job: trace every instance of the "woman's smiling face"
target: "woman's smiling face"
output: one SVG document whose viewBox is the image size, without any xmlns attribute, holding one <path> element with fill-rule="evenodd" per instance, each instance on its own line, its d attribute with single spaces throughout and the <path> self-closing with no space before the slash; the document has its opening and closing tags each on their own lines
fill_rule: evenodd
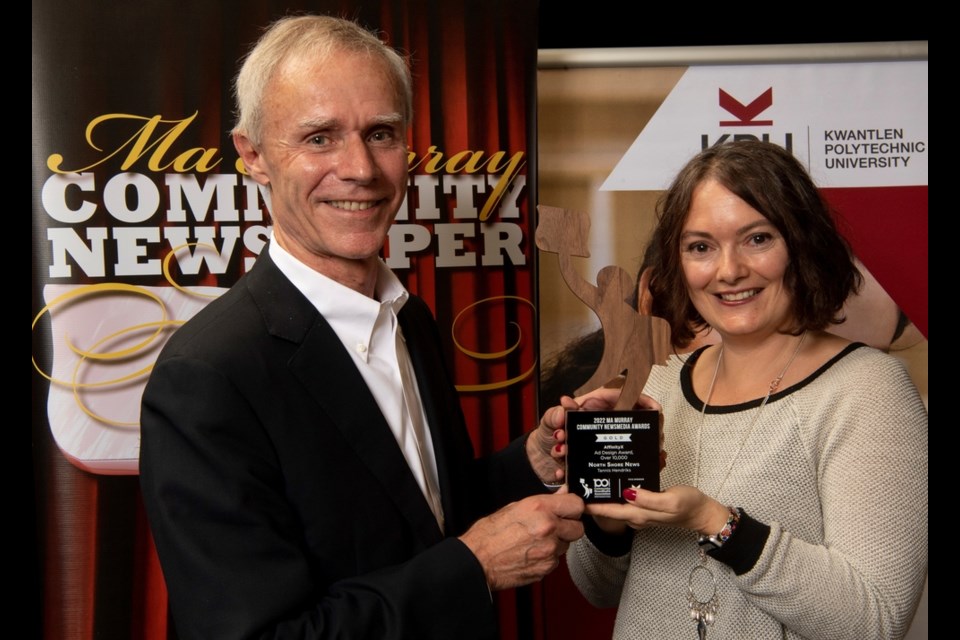
<svg viewBox="0 0 960 640">
<path fill-rule="evenodd" d="M 792 295 L 786 286 L 785 277 L 789 262 L 788 246 L 777 228 L 764 216 L 715 180 L 710 177 L 695 188 L 691 205 L 684 224 L 679 248 L 684 276 L 691 301 L 705 321 L 725 339 L 734 336 L 765 336 L 789 327 L 792 319 Z"/>
</svg>

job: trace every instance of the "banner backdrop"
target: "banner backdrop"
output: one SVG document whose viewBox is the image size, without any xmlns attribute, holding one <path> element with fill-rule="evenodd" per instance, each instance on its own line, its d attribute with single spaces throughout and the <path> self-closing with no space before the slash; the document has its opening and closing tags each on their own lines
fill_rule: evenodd
<svg viewBox="0 0 960 640">
<path fill-rule="evenodd" d="M 700 149 L 730 140 L 751 138 L 776 142 L 790 150 L 803 162 L 845 223 L 856 253 L 925 336 L 927 332 L 927 307 L 928 65 L 926 61 L 689 67 L 602 186 L 602 190 L 664 190 L 686 161 Z"/>
<path fill-rule="evenodd" d="M 165 589 L 143 513 L 137 479 L 139 398 L 157 352 L 172 332 L 246 272 L 265 245 L 270 223 L 262 190 L 243 174 L 228 134 L 233 124 L 231 86 L 238 60 L 268 22 L 293 11 L 325 12 L 356 19 L 410 56 L 414 79 L 414 126 L 409 139 L 410 191 L 389 236 L 385 258 L 407 287 L 424 298 L 436 314 L 478 455 L 497 449 L 536 424 L 536 319 L 531 194 L 535 192 L 529 159 L 536 59 L 536 3 L 420 0 L 273 2 L 266 0 L 178 3 L 149 0 L 139 3 L 40 0 L 33 3 L 32 184 L 33 335 L 32 424 L 40 637 L 52 638 L 174 638 L 167 616 Z M 539 634 L 532 588 L 498 594 L 504 638 Z"/>
<path fill-rule="evenodd" d="M 590 213 L 589 257 L 574 260 L 583 279 L 594 283 L 601 268 L 615 264 L 635 275 L 654 224 L 656 201 L 682 166 L 702 148 L 740 138 L 766 139 L 790 149 L 811 171 L 861 262 L 866 280 L 864 291 L 847 305 L 849 320 L 836 331 L 892 353 L 905 362 L 926 403 L 927 396 L 928 268 L 928 73 L 926 60 L 795 64 L 764 64 L 764 47 L 757 46 L 752 61 L 733 65 L 672 66 L 624 62 L 606 67 L 598 63 L 578 68 L 572 55 L 568 64 L 545 65 L 542 52 L 538 79 L 538 203 Z M 540 255 L 541 352 L 544 365 L 542 396 L 547 405 L 559 393 L 568 393 L 589 376 L 571 356 L 579 341 L 600 326 L 597 316 L 571 292 L 560 273 L 556 254 Z M 562 569 L 546 579 L 548 637 L 610 637 L 615 611 L 581 609 L 585 601 Z M 926 597 L 908 638 L 926 637 Z M 557 387 L 563 370 L 570 372 L 566 387 Z M 695 52 L 698 60 L 710 59 L 709 50 Z"/>
</svg>

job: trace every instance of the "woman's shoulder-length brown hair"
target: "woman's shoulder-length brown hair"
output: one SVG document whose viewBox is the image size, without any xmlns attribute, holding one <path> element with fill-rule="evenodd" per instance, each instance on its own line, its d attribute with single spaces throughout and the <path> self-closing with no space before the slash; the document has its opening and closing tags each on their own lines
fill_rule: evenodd
<svg viewBox="0 0 960 640">
<path fill-rule="evenodd" d="M 709 147 L 693 157 L 680 172 L 657 204 L 657 224 L 644 256 L 643 266 L 652 268 L 654 276 L 650 287 L 653 300 L 653 313 L 670 323 L 674 345 L 685 346 L 707 324 L 690 302 L 680 262 L 680 238 L 696 187 L 707 179 L 713 179 L 765 216 L 778 230 L 786 242 L 790 260 L 784 280 L 793 296 L 793 332 L 824 329 L 829 325 L 843 322 L 842 307 L 848 296 L 859 289 L 862 279 L 848 243 L 838 230 L 832 213 L 806 170 L 790 152 L 775 144 L 761 141 L 736 141 Z"/>
</svg>

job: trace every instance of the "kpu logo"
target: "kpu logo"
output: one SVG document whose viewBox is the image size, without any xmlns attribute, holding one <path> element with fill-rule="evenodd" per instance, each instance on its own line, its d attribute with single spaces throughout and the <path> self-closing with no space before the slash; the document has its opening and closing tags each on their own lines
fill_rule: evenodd
<svg viewBox="0 0 960 640">
<path fill-rule="evenodd" d="M 727 92 L 723 88 L 719 88 L 718 104 L 725 111 L 737 119 L 732 120 L 722 119 L 718 123 L 720 127 L 772 127 L 775 122 L 771 119 L 757 119 L 760 115 L 773 105 L 773 88 L 770 87 L 752 100 L 745 104 Z M 768 131 L 758 135 L 744 133 L 732 134 L 726 133 L 719 136 L 712 144 L 721 144 L 729 141 L 752 140 L 761 140 L 765 142 L 770 142 L 770 135 Z M 792 151 L 792 133 L 786 133 L 783 145 L 788 151 Z M 711 145 L 708 134 L 701 134 L 701 148 L 705 149 Z"/>
<path fill-rule="evenodd" d="M 773 120 L 754 120 L 757 116 L 773 104 L 773 91 L 771 87 L 748 104 L 744 105 L 721 88 L 719 90 L 719 106 L 737 118 L 737 120 L 721 120 L 718 125 L 722 127 L 739 126 L 773 126 Z"/>
</svg>

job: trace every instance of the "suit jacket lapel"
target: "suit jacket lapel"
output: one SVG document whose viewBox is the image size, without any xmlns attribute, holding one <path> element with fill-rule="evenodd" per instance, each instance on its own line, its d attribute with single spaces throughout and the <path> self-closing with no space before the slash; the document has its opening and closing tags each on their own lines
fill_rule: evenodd
<svg viewBox="0 0 960 640">
<path fill-rule="evenodd" d="M 279 270 L 264 249 L 250 275 L 249 289 L 258 302 L 272 335 L 301 344 L 289 363 L 290 370 L 302 383 L 319 406 L 317 425 L 318 429 L 324 420 L 320 412 L 331 422 L 383 486 L 385 495 L 389 496 L 414 529 L 428 544 L 438 541 L 442 536 L 432 512 L 404 457 L 394 436 L 361 375 L 331 327 L 313 306 Z"/>
<path fill-rule="evenodd" d="M 468 442 L 457 441 L 456 436 L 461 435 L 468 440 L 464 426 L 458 396 L 451 392 L 451 383 L 447 374 L 447 367 L 439 347 L 436 325 L 432 315 L 424 302 L 412 296 L 400 313 L 398 319 L 408 345 L 412 364 L 416 375 L 422 405 L 429 425 L 437 466 L 442 502 L 449 531 L 467 523 L 456 522 L 458 502 L 470 498 L 456 495 L 453 479 L 457 470 L 454 466 L 462 463 L 461 453 L 469 458 L 473 456 L 472 445 Z"/>
</svg>

